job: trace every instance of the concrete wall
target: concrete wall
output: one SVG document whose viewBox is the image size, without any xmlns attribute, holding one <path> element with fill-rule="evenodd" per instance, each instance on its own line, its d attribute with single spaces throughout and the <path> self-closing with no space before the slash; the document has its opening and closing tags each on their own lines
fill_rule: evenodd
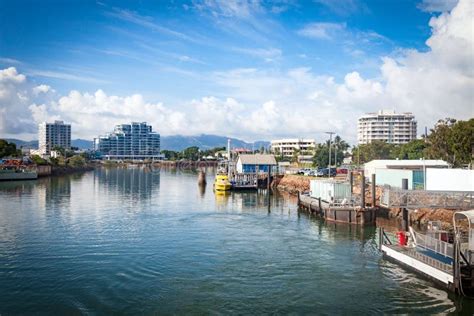
<svg viewBox="0 0 474 316">
<path fill-rule="evenodd" d="M 51 166 L 49 165 L 37 165 L 37 172 L 38 176 L 46 176 L 51 175 Z"/>
<path fill-rule="evenodd" d="M 381 169 L 375 169 L 376 179 L 376 185 L 389 185 L 392 187 L 401 188 L 402 184 L 402 179 L 408 179 L 408 189 L 413 190 L 413 170 Z"/>
<path fill-rule="evenodd" d="M 426 168 L 426 189 L 429 190 L 456 191 L 474 191 L 474 170 L 454 169 L 448 169 Z"/>
</svg>

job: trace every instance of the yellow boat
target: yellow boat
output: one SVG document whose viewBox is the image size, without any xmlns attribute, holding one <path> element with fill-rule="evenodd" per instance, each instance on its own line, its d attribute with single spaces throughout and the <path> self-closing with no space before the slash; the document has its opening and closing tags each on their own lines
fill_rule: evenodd
<svg viewBox="0 0 474 316">
<path fill-rule="evenodd" d="M 231 188 L 231 184 L 229 180 L 227 175 L 221 174 L 217 174 L 215 180 L 214 185 L 214 189 L 217 191 L 229 191 Z"/>
</svg>

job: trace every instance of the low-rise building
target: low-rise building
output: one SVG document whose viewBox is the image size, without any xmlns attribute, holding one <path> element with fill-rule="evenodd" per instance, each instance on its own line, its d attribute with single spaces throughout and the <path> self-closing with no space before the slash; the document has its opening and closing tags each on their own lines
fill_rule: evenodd
<svg viewBox="0 0 474 316">
<path fill-rule="evenodd" d="M 237 160 L 236 167 L 236 171 L 239 173 L 258 173 L 263 172 L 267 173 L 269 170 L 269 168 L 272 168 L 277 165 L 274 155 L 268 154 L 240 154 Z"/>
<path fill-rule="evenodd" d="M 313 139 L 281 139 L 277 140 L 271 140 L 271 151 L 277 156 L 285 157 L 290 158 L 294 157 L 295 151 L 298 156 L 298 162 L 312 162 L 313 155 L 316 145 L 316 141 Z"/>
<path fill-rule="evenodd" d="M 376 174 L 376 185 L 389 185 L 393 187 L 401 188 L 402 184 L 402 179 L 408 179 L 408 189 L 424 189 L 425 183 L 426 170 L 429 168 L 448 168 L 449 164 L 442 160 L 424 160 L 373 160 L 364 164 L 364 169 L 365 177 L 371 179 L 372 174 Z"/>
</svg>

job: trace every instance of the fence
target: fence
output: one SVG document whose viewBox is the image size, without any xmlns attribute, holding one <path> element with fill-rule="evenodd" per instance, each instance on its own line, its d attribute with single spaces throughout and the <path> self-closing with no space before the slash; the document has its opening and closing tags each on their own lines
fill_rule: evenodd
<svg viewBox="0 0 474 316">
<path fill-rule="evenodd" d="M 381 205 L 385 207 L 392 208 L 400 207 L 401 208 L 437 208 L 463 210 L 466 210 L 474 208 L 474 200 L 473 198 L 474 192 L 470 191 L 466 192 L 460 191 L 437 191 L 415 190 L 405 190 L 396 188 L 384 187 L 383 190 L 381 200 Z"/>
<path fill-rule="evenodd" d="M 442 255 L 446 257 L 453 258 L 454 250 L 454 248 L 453 244 L 437 239 L 427 235 L 419 234 L 421 233 L 416 233 L 416 245 L 430 250 Z"/>
</svg>

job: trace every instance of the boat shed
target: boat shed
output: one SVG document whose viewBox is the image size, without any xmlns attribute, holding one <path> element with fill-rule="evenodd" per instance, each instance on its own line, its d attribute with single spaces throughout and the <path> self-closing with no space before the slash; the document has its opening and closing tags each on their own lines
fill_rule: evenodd
<svg viewBox="0 0 474 316">
<path fill-rule="evenodd" d="M 277 165 L 274 155 L 268 154 L 241 154 L 238 158 L 236 165 L 236 171 L 239 173 L 251 173 L 268 172 L 270 167 L 271 168 Z"/>
</svg>

